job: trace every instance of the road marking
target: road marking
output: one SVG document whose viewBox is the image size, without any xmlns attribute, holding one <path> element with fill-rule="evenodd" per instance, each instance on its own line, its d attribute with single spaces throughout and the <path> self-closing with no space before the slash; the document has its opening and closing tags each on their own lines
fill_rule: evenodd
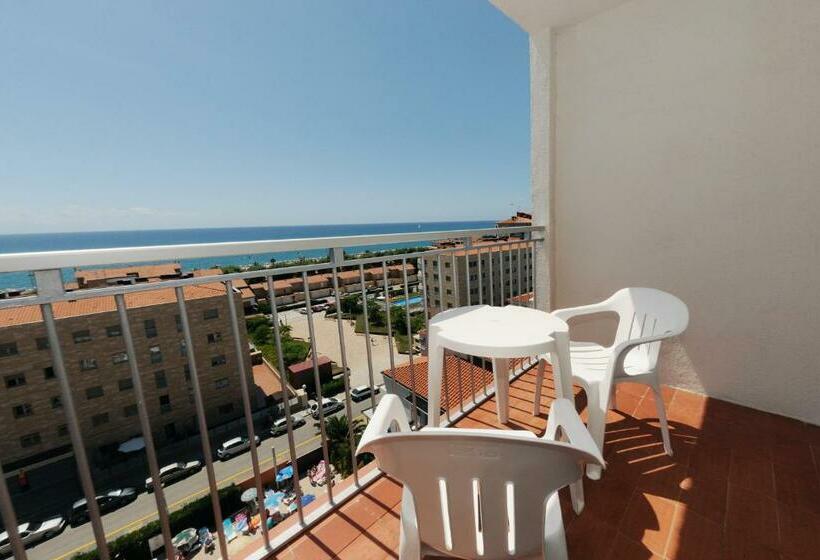
<svg viewBox="0 0 820 560">
<path fill-rule="evenodd" d="M 110 540 L 116 535 L 138 525 L 141 526 L 147 521 L 151 521 L 159 514 L 153 513 L 142 517 L 126 524 L 106 534 L 106 541 Z M 206 494 L 210 491 L 210 487 L 193 492 L 171 504 L 166 508 L 169 514 L 173 508 L 200 495 Z M 95 545 L 97 541 L 89 541 L 53 559 L 54 560 L 64 560 L 89 548 Z M 221 480 L 217 481 L 217 487 L 226 482 L 235 480 L 236 478 L 253 470 L 253 466 L 233 474 Z M 317 435 L 294 446 L 297 449 L 321 439 L 321 435 Z M 259 462 L 260 469 L 263 464 L 272 463 L 272 458 L 268 458 Z M 289 450 L 277 455 L 277 460 L 289 454 Z"/>
</svg>

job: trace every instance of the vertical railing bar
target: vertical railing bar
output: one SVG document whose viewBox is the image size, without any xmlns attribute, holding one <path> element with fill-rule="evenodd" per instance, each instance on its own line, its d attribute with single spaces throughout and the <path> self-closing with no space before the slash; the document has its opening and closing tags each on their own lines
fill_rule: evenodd
<svg viewBox="0 0 820 560">
<path fill-rule="evenodd" d="M 217 531 L 221 557 L 225 560 L 228 558 L 227 543 L 222 522 L 223 520 L 219 498 L 207 425 L 206 415 L 195 357 L 193 341 L 183 288 L 177 286 L 175 289 L 184 338 L 186 343 L 186 350 L 193 391 L 202 448 L 210 490 L 212 507 Z M 153 485 L 159 484 L 159 480 L 152 480 Z"/>
<path fill-rule="evenodd" d="M 230 320 L 236 355 L 237 366 L 240 382 L 240 388 L 243 404 L 244 413 L 250 445 L 250 451 L 252 467 L 257 495 L 257 503 L 263 504 L 259 509 L 261 531 L 265 548 L 270 550 L 270 541 L 267 524 L 267 510 L 264 506 L 264 494 L 259 461 L 255 430 L 250 402 L 247 370 L 245 368 L 244 353 L 246 349 L 243 348 L 240 333 L 234 290 L 232 280 L 227 280 L 225 284 Z"/>
<path fill-rule="evenodd" d="M 444 299 L 445 295 L 443 285 L 443 276 L 444 276 L 442 264 L 442 255 L 440 252 L 437 256 L 438 282 L 440 300 L 439 298 L 439 312 L 444 311 L 445 307 L 444 303 Z"/>
<path fill-rule="evenodd" d="M 294 487 L 296 495 L 297 509 L 300 524 L 305 525 L 302 498 L 302 492 L 300 484 L 300 477 L 291 414 L 290 399 L 287 389 L 290 385 L 288 371 L 285 367 L 281 339 L 280 327 L 273 280 L 273 276 L 267 276 L 268 295 L 271 311 L 271 321 L 273 325 L 274 338 L 277 357 L 277 365 L 280 372 L 282 391 L 282 396 L 285 410 L 290 462 L 293 472 Z M 274 469 L 276 469 L 276 457 L 273 457 Z"/>
<path fill-rule="evenodd" d="M 483 269 L 482 265 L 483 257 L 480 244 L 477 248 L 477 258 L 478 286 L 479 304 L 484 305 L 484 293 L 483 286 L 484 282 L 483 275 Z M 485 381 L 482 375 L 481 383 L 484 396 L 488 396 L 487 384 L 483 382 Z M 482 370 L 486 370 L 486 359 L 481 356 L 481 364 Z"/>
<path fill-rule="evenodd" d="M 333 503 L 332 478 L 331 472 L 332 468 L 329 457 L 329 453 L 325 422 L 325 416 L 322 404 L 323 399 L 319 369 L 312 310 L 307 272 L 303 271 L 302 275 L 303 279 L 303 286 L 305 297 L 305 303 L 310 342 L 315 385 L 317 397 L 317 408 L 319 415 L 320 432 L 324 459 L 326 467 L 325 472 L 325 479 L 327 487 L 328 502 Z M 340 311 L 337 306 L 337 313 Z"/>
<path fill-rule="evenodd" d="M 493 254 L 494 244 L 488 247 L 488 271 L 489 289 L 489 293 L 490 305 L 495 306 L 494 289 L 493 261 Z"/>
<path fill-rule="evenodd" d="M 356 457 L 356 444 L 354 436 L 350 381 L 344 334 L 341 301 L 338 279 L 338 269 L 341 263 L 344 259 L 343 251 L 340 247 L 331 249 L 332 270 L 332 279 L 335 296 L 336 308 L 337 325 L 343 373 L 343 379 L 345 394 L 345 405 L 348 424 L 348 438 L 351 456 L 351 467 L 353 471 L 354 484 L 359 487 L 359 481 Z"/>
<path fill-rule="evenodd" d="M 417 416 L 417 395 L 416 390 L 415 375 L 413 345 L 413 338 L 409 300 L 409 293 L 407 273 L 407 259 L 403 257 L 402 262 L 403 281 L 405 304 L 405 313 L 406 327 L 409 348 L 409 367 L 411 386 L 411 392 L 413 415 L 413 424 L 418 427 Z"/>
<path fill-rule="evenodd" d="M 508 260 L 509 264 L 508 274 L 510 286 L 509 289 L 509 302 L 510 304 L 514 303 L 514 290 L 513 286 L 514 280 L 513 272 L 514 274 L 512 258 L 513 254 L 513 243 L 507 243 L 506 250 Z"/>
<path fill-rule="evenodd" d="M 367 295 L 364 272 L 364 265 L 360 263 L 359 267 L 362 298 L 363 315 L 364 321 L 366 345 L 366 350 L 369 379 L 369 383 L 371 391 L 371 404 L 374 410 L 376 406 L 375 386 L 374 379 L 374 373 L 372 357 L 372 345 L 370 336 L 369 317 Z"/>
<path fill-rule="evenodd" d="M 521 244 L 516 244 L 517 250 L 516 256 L 517 258 L 517 294 L 518 299 L 520 300 L 522 295 L 522 267 L 521 248 Z"/>
<path fill-rule="evenodd" d="M 136 400 L 137 410 L 146 452 L 150 474 L 153 482 L 159 480 L 159 466 L 146 402 L 135 348 L 129 322 L 125 300 L 122 294 L 114 295 L 119 318 L 121 330 L 127 354 L 132 384 Z M 173 544 L 166 498 L 162 486 L 155 483 L 153 487 L 164 545 L 169 558 L 173 558 L 176 552 Z"/>
<path fill-rule="evenodd" d="M 533 293 L 533 308 L 537 308 L 538 303 L 537 296 L 537 282 L 536 271 L 537 267 L 536 250 L 536 245 L 533 241 L 531 251 L 531 270 Z"/>
<path fill-rule="evenodd" d="M 425 324 L 425 328 L 428 332 L 429 337 L 429 320 L 428 297 L 426 275 L 426 266 L 424 257 L 420 257 L 417 261 L 421 263 L 422 293 L 424 308 Z"/>
<path fill-rule="evenodd" d="M 11 550 L 16 560 L 27 560 L 27 555 L 25 551 L 24 545 L 19 535 L 18 526 L 18 521 L 10 494 L 8 488 L 4 471 L 0 463 L 0 514 L 11 546 Z"/>
<path fill-rule="evenodd" d="M 457 249 L 454 249 L 451 253 L 451 263 L 452 273 L 453 293 L 456 303 L 456 307 L 460 307 L 460 296 L 457 266 Z M 461 369 L 461 359 L 456 355 L 456 369 L 459 405 L 461 413 L 464 413 L 463 392 Z"/>
<path fill-rule="evenodd" d="M 447 349 L 445 348 L 442 354 L 442 376 L 444 387 L 445 399 L 447 403 L 445 409 L 448 425 L 452 422 L 450 411 L 452 404 L 449 393 L 448 373 L 447 360 Z"/>
<path fill-rule="evenodd" d="M 470 306 L 472 302 L 471 289 L 471 283 L 470 279 L 471 273 L 470 267 L 472 244 L 472 238 L 465 238 L 465 269 L 467 297 L 467 305 Z M 476 395 L 475 380 L 473 375 L 469 375 L 470 379 L 470 385 L 473 405 L 476 405 Z M 471 366 L 472 364 L 473 358 L 471 356 L 470 360 Z"/>
<path fill-rule="evenodd" d="M 393 341 L 392 328 L 392 323 L 390 311 L 390 302 L 388 276 L 386 260 L 382 261 L 383 280 L 383 284 L 385 303 L 385 313 L 387 325 L 387 329 L 388 347 L 391 376 L 395 381 L 395 362 Z"/>
<path fill-rule="evenodd" d="M 46 303 L 41 305 L 41 311 L 47 332 L 54 370 L 60 386 L 60 396 L 70 435 L 84 496 L 87 501 L 88 511 L 100 560 L 109 560 L 110 556 L 106 540 L 86 452 L 74 404 L 72 392 L 65 367 L 62 351 L 59 341 L 52 305 Z"/>
</svg>

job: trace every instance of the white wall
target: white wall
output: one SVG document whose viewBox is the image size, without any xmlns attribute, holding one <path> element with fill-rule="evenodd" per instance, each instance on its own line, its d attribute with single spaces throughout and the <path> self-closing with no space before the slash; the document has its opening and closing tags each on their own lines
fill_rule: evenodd
<svg viewBox="0 0 820 560">
<path fill-rule="evenodd" d="M 554 35 L 555 66 L 554 223 L 555 230 L 554 307 L 599 300 L 620 287 L 631 285 L 656 287 L 676 294 L 690 305 L 691 323 L 679 346 L 665 354 L 667 381 L 725 399 L 820 424 L 820 102 L 820 0 L 634 0 L 558 32 Z"/>
</svg>

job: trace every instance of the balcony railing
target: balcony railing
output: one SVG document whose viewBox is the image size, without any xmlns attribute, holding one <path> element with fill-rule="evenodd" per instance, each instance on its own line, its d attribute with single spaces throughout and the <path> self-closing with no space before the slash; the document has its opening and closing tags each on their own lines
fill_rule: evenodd
<svg viewBox="0 0 820 560">
<path fill-rule="evenodd" d="M 284 358 L 280 316 L 285 306 L 305 308 L 316 403 L 323 400 L 316 324 L 312 304 L 317 293 L 328 294 L 335 303 L 337 339 L 344 386 L 344 413 L 349 427 L 355 423 L 347 345 L 354 343 L 365 345 L 370 406 L 376 407 L 376 380 L 368 302 L 373 300 L 384 306 L 389 365 L 393 380 L 400 360 L 394 347 L 393 301 L 404 306 L 404 336 L 407 342 L 406 364 L 410 369 L 407 403 L 415 427 L 424 424 L 426 395 L 417 390 L 413 368 L 423 350 L 416 347 L 411 316 L 423 315 L 425 327 L 431 316 L 447 306 L 514 303 L 535 306 L 535 250 L 543 242 L 543 229 L 535 227 L 508 228 L 367 236 L 105 249 L 0 255 L 0 272 L 33 272 L 37 293 L 0 300 L 0 310 L 34 306 L 40 311 L 46 335 L 37 347 L 48 348 L 82 491 L 88 505 L 88 517 L 100 559 L 111 558 L 108 542 L 119 534 L 106 535 L 83 432 L 73 379 L 67 372 L 66 350 L 70 342 L 59 328 L 54 308 L 62 303 L 113 298 L 119 325 L 105 325 L 110 331 L 122 336 L 124 348 L 114 360 L 129 371 L 147 462 L 147 476 L 160 481 L 160 459 L 154 436 L 157 431 L 146 400 L 146 371 L 136 349 L 143 323 L 136 323 L 127 304 L 127 295 L 173 289 L 178 316 L 177 330 L 181 335 L 180 352 L 184 354 L 210 497 L 218 548 L 223 558 L 264 558 L 278 550 L 380 476 L 378 469 L 357 467 L 353 430 L 347 430 L 352 476 L 334 488 L 331 469 L 325 471 L 324 497 L 307 506 L 303 506 L 300 465 L 293 425 L 291 387 Z M 276 359 L 281 382 L 280 396 L 286 421 L 287 456 L 284 462 L 292 465 L 296 508 L 293 518 L 268 529 L 266 507 L 260 507 L 260 530 L 255 544 L 230 554 L 219 496 L 202 383 L 205 368 L 222 362 L 202 363 L 192 332 L 200 316 L 193 316 L 184 290 L 221 282 L 229 317 L 230 337 L 237 362 L 230 365 L 239 383 L 245 431 L 252 443 L 257 435 L 247 355 L 241 302 L 235 283 L 261 278 L 267 291 Z M 66 291 L 61 269 L 135 263 L 312 250 L 328 249 L 328 260 L 273 268 Z M 461 367 L 487 367 L 484 363 L 456 360 L 455 383 L 444 381 L 445 423 L 452 424 L 493 395 L 488 376 L 462 375 Z M 4 474 L 0 467 L 0 511 L 16 559 L 27 559 L 24 538 L 18 532 L 18 519 Z M 344 336 L 342 297 L 349 295 L 360 297 L 364 335 L 361 341 Z M 169 559 L 174 557 L 169 507 L 162 484 L 153 484 L 156 513 Z M 460 242 L 382 256 L 355 252 L 356 247 L 455 240 Z M 264 496 L 263 475 L 258 449 L 250 444 L 252 484 L 258 496 Z M 317 409 L 321 456 L 327 466 L 332 463 L 323 406 Z M 302 290 L 293 295 L 276 289 L 276 281 L 286 278 Z M 68 558 L 83 547 L 50 551 L 52 558 Z M 313 282 L 316 274 L 326 274 L 330 285 L 324 289 Z M 164 401 L 159 410 L 170 414 L 179 408 Z M 153 322 L 144 326 L 156 341 L 157 327 Z M 222 333 L 208 336 L 208 342 L 222 342 Z M 512 374 L 513 378 L 531 364 L 525 361 Z M 416 274 L 407 274 L 414 261 Z"/>
</svg>

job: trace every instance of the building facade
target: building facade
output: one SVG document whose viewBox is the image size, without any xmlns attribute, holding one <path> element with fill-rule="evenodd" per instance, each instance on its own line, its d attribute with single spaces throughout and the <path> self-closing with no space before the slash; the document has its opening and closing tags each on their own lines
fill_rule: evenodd
<svg viewBox="0 0 820 560">
<path fill-rule="evenodd" d="M 118 316 L 113 298 L 100 297 L 54 304 L 54 309 L 59 339 L 83 436 L 90 450 L 102 451 L 140 433 L 135 396 Z M 70 442 L 44 324 L 37 306 L 0 310 L 0 423 L 5 429 L 0 432 L 0 455 L 5 463 L 32 463 L 70 448 Z M 160 443 L 194 432 L 196 423 L 190 372 L 174 289 L 164 289 L 130 294 L 125 297 L 146 402 L 155 438 Z M 243 411 L 237 369 L 238 365 L 224 284 L 214 283 L 184 288 L 198 374 L 209 426 L 235 419 Z M 241 348 L 248 349 L 240 294 L 236 293 L 240 324 Z M 249 353 L 243 356 L 246 374 L 251 368 Z"/>
</svg>

